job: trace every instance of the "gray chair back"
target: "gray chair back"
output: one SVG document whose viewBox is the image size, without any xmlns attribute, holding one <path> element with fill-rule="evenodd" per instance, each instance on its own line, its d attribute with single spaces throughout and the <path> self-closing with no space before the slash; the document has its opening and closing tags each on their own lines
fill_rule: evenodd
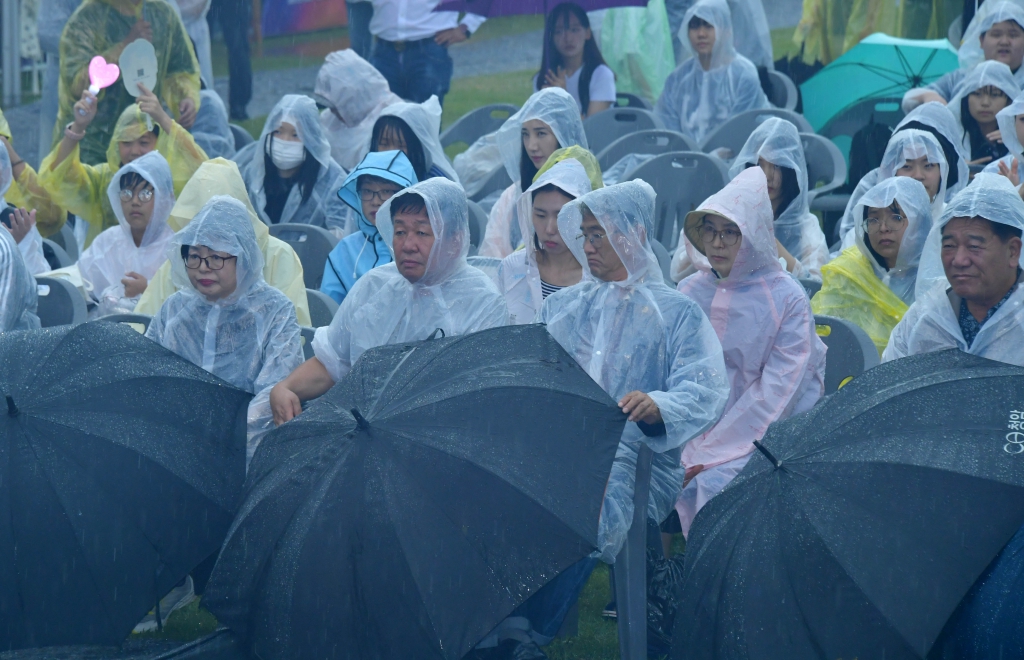
<svg viewBox="0 0 1024 660">
<path fill-rule="evenodd" d="M 463 143 L 468 147 L 481 137 L 498 130 L 505 121 L 518 110 L 517 106 L 509 104 L 493 104 L 478 108 L 467 113 L 458 119 L 447 129 L 441 133 L 440 140 L 442 147 L 446 148 L 452 144 Z"/>
<path fill-rule="evenodd" d="M 740 151 L 753 131 L 768 118 L 777 117 L 787 120 L 794 124 L 799 132 L 813 133 L 813 129 L 803 116 L 792 111 L 781 108 L 751 109 L 730 118 L 707 136 L 701 146 L 703 152 L 710 152 L 720 148 L 729 149 L 735 157 Z"/>
<path fill-rule="evenodd" d="M 77 241 L 75 238 L 73 230 L 66 222 L 58 232 L 48 237 L 52 242 L 60 246 L 67 254 L 74 264 L 79 259 L 79 250 Z"/>
<path fill-rule="evenodd" d="M 670 152 L 656 157 L 625 174 L 622 180 L 642 179 L 652 186 L 657 194 L 655 213 L 655 239 L 670 251 L 676 248 L 685 215 L 724 186 L 728 179 L 727 170 L 721 160 L 700 152 Z"/>
<path fill-rule="evenodd" d="M 468 200 L 469 214 L 469 223 L 471 243 L 472 247 L 479 248 L 485 234 L 488 221 L 488 215 L 479 204 L 474 201 Z"/>
<path fill-rule="evenodd" d="M 476 256 L 470 256 L 467 260 L 468 265 L 475 267 L 485 273 L 493 281 L 497 284 L 498 278 L 498 268 L 500 267 L 502 260 L 494 257 Z"/>
<path fill-rule="evenodd" d="M 329 254 L 339 240 L 328 231 L 320 227 L 305 224 L 289 223 L 270 225 L 269 230 L 271 235 L 289 244 L 297 254 L 303 266 L 305 288 L 310 289 L 319 289 L 322 280 L 324 268 Z"/>
<path fill-rule="evenodd" d="M 315 333 L 315 329 L 308 327 L 300 327 L 300 334 L 302 339 L 304 359 L 308 360 L 314 356 L 314 353 L 312 343 Z"/>
<path fill-rule="evenodd" d="M 229 123 L 229 127 L 234 139 L 234 144 L 236 151 L 240 150 L 244 147 L 254 142 L 255 140 L 247 130 L 237 124 Z"/>
<path fill-rule="evenodd" d="M 112 322 L 130 324 L 138 324 L 143 326 L 147 330 L 154 317 L 144 314 L 124 313 L 122 314 L 111 314 L 96 319 L 92 322 Z"/>
<path fill-rule="evenodd" d="M 312 326 L 315 328 L 329 325 L 338 309 L 339 305 L 328 295 L 320 291 L 307 288 L 306 292 Z"/>
<path fill-rule="evenodd" d="M 825 395 L 836 392 L 847 378 L 856 377 L 868 369 L 878 365 L 880 360 L 877 348 L 865 331 L 851 322 L 831 316 L 815 315 L 815 324 L 828 328 L 828 335 L 823 335 L 819 327 L 819 336 L 828 349 L 826 354 Z"/>
<path fill-rule="evenodd" d="M 625 135 L 644 130 L 663 128 L 663 124 L 651 111 L 634 107 L 618 108 L 614 107 L 587 118 L 583 123 L 588 143 L 589 150 L 594 154 L 598 154 L 614 141 Z"/>
<path fill-rule="evenodd" d="M 87 318 L 87 308 L 85 299 L 76 287 L 66 280 L 61 278 L 39 277 L 35 279 L 39 289 L 37 314 L 43 327 L 52 327 L 62 325 L 75 325 L 85 322 Z"/>
<path fill-rule="evenodd" d="M 639 96 L 633 94 L 621 92 L 617 92 L 616 97 L 615 107 L 622 107 L 639 108 L 647 110 L 653 110 L 652 106 L 646 100 Z"/>
<path fill-rule="evenodd" d="M 798 100 L 798 91 L 796 86 L 792 80 L 786 75 L 780 72 L 770 69 L 766 72 L 771 83 L 771 92 L 768 96 L 771 103 L 777 107 L 789 110 L 795 110 Z"/>
<path fill-rule="evenodd" d="M 502 191 L 510 185 L 512 181 L 503 165 L 496 168 L 482 186 L 470 199 L 473 201 L 479 201 L 497 191 Z"/>
<path fill-rule="evenodd" d="M 42 238 L 44 258 L 45 257 L 52 270 L 68 267 L 75 263 L 63 248 L 55 242 L 49 239 Z"/>
<path fill-rule="evenodd" d="M 672 281 L 671 274 L 671 255 L 661 242 L 656 239 L 651 239 L 651 245 L 657 259 L 662 272 L 665 283 L 669 286 L 674 288 L 676 283 Z"/>
<path fill-rule="evenodd" d="M 637 458 L 633 499 L 634 511 L 626 540 L 613 565 L 615 599 L 617 607 L 617 625 L 621 660 L 647 660 L 647 592 L 646 569 L 647 533 L 647 514 L 653 456 L 653 452 L 646 443 L 641 443 Z"/>
<path fill-rule="evenodd" d="M 847 169 L 846 162 L 839 148 L 830 140 L 819 135 L 810 133 L 801 133 L 800 137 L 804 152 L 808 173 L 809 198 L 812 203 L 817 197 L 827 194 L 843 185 L 847 177 Z"/>
<path fill-rule="evenodd" d="M 902 109 L 902 97 L 886 97 L 884 98 L 864 99 L 850 105 L 831 118 L 817 133 L 822 136 L 832 139 L 842 136 L 851 138 L 861 129 L 871 123 L 881 123 L 893 130 L 905 115 Z"/>
<path fill-rule="evenodd" d="M 820 291 L 822 284 L 820 281 L 812 279 L 798 279 L 809 299 L 812 298 L 816 293 Z"/>
<path fill-rule="evenodd" d="M 665 129 L 652 129 L 639 131 L 622 136 L 610 144 L 596 156 L 602 171 L 606 171 L 625 156 L 633 153 L 658 155 L 669 152 L 689 151 L 700 152 L 699 147 L 689 137 L 677 132 Z"/>
</svg>

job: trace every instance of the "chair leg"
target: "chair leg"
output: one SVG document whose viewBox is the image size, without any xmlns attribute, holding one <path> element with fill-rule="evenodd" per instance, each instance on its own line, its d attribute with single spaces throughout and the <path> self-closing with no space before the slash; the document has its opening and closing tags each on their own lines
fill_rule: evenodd
<svg viewBox="0 0 1024 660">
<path fill-rule="evenodd" d="M 647 540 L 646 518 L 650 483 L 651 461 L 654 453 L 644 444 L 638 454 L 634 496 L 634 513 L 626 542 L 616 559 L 614 577 L 617 611 L 617 623 L 621 660 L 646 660 L 647 654 L 646 550 Z"/>
</svg>

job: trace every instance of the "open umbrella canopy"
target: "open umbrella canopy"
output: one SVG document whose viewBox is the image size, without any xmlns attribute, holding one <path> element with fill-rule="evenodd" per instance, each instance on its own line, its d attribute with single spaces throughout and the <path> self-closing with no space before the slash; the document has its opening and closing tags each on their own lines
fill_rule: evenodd
<svg viewBox="0 0 1024 660">
<path fill-rule="evenodd" d="M 546 14 L 559 4 L 569 0 L 442 0 L 434 11 L 451 11 L 468 12 L 489 17 L 531 14 Z M 592 11 L 617 7 L 632 6 L 646 6 L 648 0 L 572 0 L 586 11 Z"/>
<path fill-rule="evenodd" d="M 959 67 L 957 52 L 947 40 L 915 40 L 892 37 L 879 32 L 867 37 L 800 86 L 804 102 L 804 115 L 815 131 L 819 131 L 832 118 L 856 102 L 866 99 L 901 97 L 908 90 L 930 84 L 943 75 Z"/>
<path fill-rule="evenodd" d="M 946 622 L 976 580 L 1024 521 L 1024 408 L 1024 369 L 951 350 L 892 361 L 870 370 L 808 412 L 772 426 L 741 475 L 699 512 L 688 540 L 683 583 L 673 640 L 673 659 L 922 658 L 928 653 Z"/>
<path fill-rule="evenodd" d="M 539 325 L 502 327 L 464 336 L 376 348 L 365 352 L 348 375 L 304 413 L 266 436 L 251 463 L 245 499 L 212 574 L 203 602 L 222 622 L 245 637 L 257 658 L 276 659 L 459 659 L 517 606 L 566 568 L 594 551 L 604 491 L 626 419 L 617 405 Z"/>
<path fill-rule="evenodd" d="M 120 644 L 160 597 L 219 547 L 232 519 L 245 474 L 245 415 L 251 395 L 229 385 L 120 323 L 92 323 L 0 335 L 0 397 L 0 459 L 0 650 L 71 644 Z"/>
</svg>

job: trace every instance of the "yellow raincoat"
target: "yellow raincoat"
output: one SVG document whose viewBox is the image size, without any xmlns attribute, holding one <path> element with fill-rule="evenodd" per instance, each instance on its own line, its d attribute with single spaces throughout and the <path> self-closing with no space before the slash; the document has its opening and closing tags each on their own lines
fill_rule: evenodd
<svg viewBox="0 0 1024 660">
<path fill-rule="evenodd" d="M 601 168 L 595 156 L 588 150 L 577 145 L 573 145 L 555 150 L 534 177 L 533 182 L 537 181 L 541 176 L 556 164 L 567 159 L 575 159 L 582 164 L 592 185 L 592 191 L 603 187 L 603 182 Z"/>
<path fill-rule="evenodd" d="M 8 203 L 17 207 L 37 211 L 36 226 L 41 235 L 45 237 L 50 236 L 58 232 L 66 222 L 67 214 L 65 210 L 55 203 L 51 196 L 40 184 L 37 173 L 31 166 L 26 163 L 19 177 L 13 180 L 11 185 L 4 197 Z M 13 143 L 13 136 L 9 125 L 1 109 L 0 111 L 0 134 Z"/>
<path fill-rule="evenodd" d="M 60 165 L 53 167 L 59 148 L 59 143 L 40 165 L 40 182 L 56 203 L 90 223 L 85 247 L 103 230 L 118 224 L 107 195 L 107 188 L 113 176 L 122 167 L 118 146 L 119 142 L 136 140 L 154 127 L 152 119 L 134 104 L 124 109 L 116 124 L 106 154 L 106 162 L 95 166 L 82 163 L 79 144 Z M 161 131 L 155 148 L 168 162 L 171 169 L 175 195 L 179 195 L 191 177 L 208 158 L 189 132 L 174 122 L 170 132 Z"/>
<path fill-rule="evenodd" d="M 252 206 L 242 178 L 236 164 L 223 158 L 217 158 L 204 163 L 180 193 L 168 219 L 169 226 L 176 232 L 184 228 L 202 208 L 210 198 L 216 195 L 228 195 L 244 203 L 248 210 L 265 263 L 263 274 L 266 282 L 286 295 L 294 304 L 299 325 L 309 327 L 311 323 L 301 262 L 292 248 L 286 243 L 270 235 L 268 228 L 259 218 Z M 150 281 L 135 309 L 136 313 L 154 315 L 158 312 L 164 301 L 178 290 L 172 282 L 170 262 L 165 262 Z"/>
<path fill-rule="evenodd" d="M 133 25 L 140 18 L 150 22 L 158 66 L 157 83 L 152 92 L 166 104 L 173 116 L 177 117 L 180 101 L 190 97 L 198 110 L 200 101 L 200 70 L 191 42 L 175 9 L 163 0 L 86 0 L 69 19 L 61 35 L 60 48 L 59 111 L 54 130 L 54 144 L 60 140 L 65 126 L 73 120 L 73 107 L 89 84 L 88 64 L 95 55 L 102 55 L 109 62 L 117 62 Z M 129 94 L 122 81 L 118 81 L 98 94 L 98 111 L 81 144 L 83 162 L 91 164 L 103 163 L 105 146 L 110 142 L 115 119 L 136 100 Z"/>
<path fill-rule="evenodd" d="M 870 263 L 858 246 L 854 245 L 846 249 L 836 259 L 822 266 L 822 289 L 810 300 L 813 313 L 842 318 L 857 325 L 869 335 L 881 355 L 888 343 L 890 334 L 909 308 L 875 273 Z"/>
<path fill-rule="evenodd" d="M 822 64 L 829 64 L 870 34 L 881 32 L 897 37 L 902 34 L 893 34 L 897 19 L 898 5 L 890 0 L 804 0 L 802 17 L 795 30 L 793 39 L 796 45 L 802 48 L 802 60 L 810 65 L 819 60 Z"/>
</svg>

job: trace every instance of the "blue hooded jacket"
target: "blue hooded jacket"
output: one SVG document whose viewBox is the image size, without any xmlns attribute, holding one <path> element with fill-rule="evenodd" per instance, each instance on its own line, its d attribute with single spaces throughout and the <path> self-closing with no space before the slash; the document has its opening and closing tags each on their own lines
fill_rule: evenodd
<svg viewBox="0 0 1024 660">
<path fill-rule="evenodd" d="M 399 151 L 370 152 L 348 176 L 338 194 L 341 200 L 356 211 L 359 230 L 341 240 L 331 252 L 326 262 L 320 290 L 340 304 L 357 279 L 373 268 L 393 262 L 390 251 L 376 227 L 363 214 L 361 200 L 357 189 L 359 176 L 371 175 L 394 183 L 404 189 L 418 182 L 416 175 L 410 162 L 403 152 Z"/>
</svg>

